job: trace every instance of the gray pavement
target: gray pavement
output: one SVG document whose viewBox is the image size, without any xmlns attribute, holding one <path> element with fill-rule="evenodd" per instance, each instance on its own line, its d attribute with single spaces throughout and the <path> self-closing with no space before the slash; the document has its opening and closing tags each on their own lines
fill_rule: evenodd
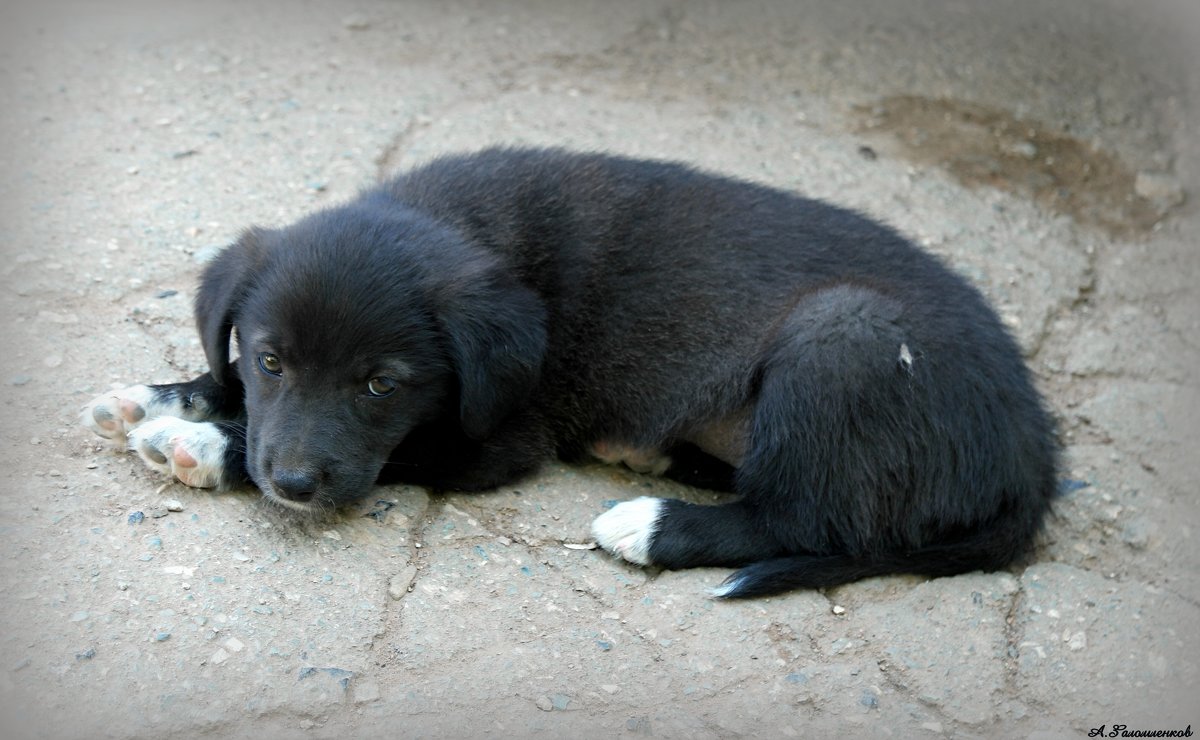
<svg viewBox="0 0 1200 740">
<path fill-rule="evenodd" d="M 5 737 L 811 737 L 841 736 L 1086 737 L 1091 729 L 1200 730 L 1200 503 L 1194 479 L 1200 393 L 1198 191 L 1197 13 L 1184 2 L 907 0 L 694 2 L 254 2 L 117 2 L 6 3 L 0 10 L 0 308 L 4 317 L 0 396 L 5 413 L 0 491 L 0 717 Z M 323 521 L 296 521 L 260 504 L 252 491 L 209 493 L 167 482 L 78 428 L 78 408 L 96 394 L 127 383 L 179 381 L 205 368 L 189 311 L 200 266 L 248 224 L 279 225 L 435 154 L 497 143 L 548 144 L 678 159 L 850 205 L 892 223 L 949 261 L 987 293 L 1020 340 L 1059 420 L 1068 452 L 1062 502 L 1034 562 L 1008 572 L 932 580 L 898 577 L 729 605 L 705 597 L 724 571 L 644 572 L 587 549 L 589 520 L 615 502 L 651 492 L 709 502 L 716 497 L 606 466 L 558 466 L 495 494 L 434 496 L 414 487 L 385 487 L 358 508 Z"/>
</svg>

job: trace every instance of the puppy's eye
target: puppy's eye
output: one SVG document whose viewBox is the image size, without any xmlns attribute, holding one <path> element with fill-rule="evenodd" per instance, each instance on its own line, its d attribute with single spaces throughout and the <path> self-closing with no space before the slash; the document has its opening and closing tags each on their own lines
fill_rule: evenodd
<svg viewBox="0 0 1200 740">
<path fill-rule="evenodd" d="M 280 360 L 276 355 L 269 353 L 262 353 L 257 357 L 259 367 L 264 373 L 275 376 L 280 376 L 282 373 L 282 364 Z"/>
<path fill-rule="evenodd" d="M 396 390 L 397 385 L 395 381 L 384 377 L 375 377 L 368 381 L 367 388 L 369 395 L 375 397 L 382 397 L 387 396 Z"/>
</svg>

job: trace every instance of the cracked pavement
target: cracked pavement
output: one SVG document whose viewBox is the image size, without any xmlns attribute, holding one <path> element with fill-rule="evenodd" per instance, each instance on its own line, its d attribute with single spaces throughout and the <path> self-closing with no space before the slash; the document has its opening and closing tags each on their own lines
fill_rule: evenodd
<svg viewBox="0 0 1200 740">
<path fill-rule="evenodd" d="M 750 3 L 463 1 L 161 4 L 126 0 L 110 3 L 9 3 L 0 10 L 0 100 L 4 347 L 0 391 L 5 410 L 0 655 L 0 717 L 7 737 L 556 737 L 584 734 L 705 738 L 839 736 L 1078 737 L 1099 726 L 1176 730 L 1200 720 L 1200 520 L 1195 459 L 1200 398 L 1195 194 L 1200 177 L 1194 11 L 1164 3 L 1152 10 L 1108 0 L 966 4 L 945 0 Z M 712 502 L 718 497 L 612 467 L 551 465 L 521 484 L 483 495 L 430 495 L 417 487 L 383 487 L 358 507 L 321 520 L 297 520 L 261 504 L 253 491 L 213 493 L 170 484 L 77 426 L 81 404 L 114 385 L 179 381 L 205 369 L 189 309 L 201 265 L 249 224 L 279 225 L 436 154 L 496 143 L 547 144 L 678 159 L 852 206 L 889 222 L 946 259 L 985 291 L 1019 339 L 1058 419 L 1067 449 L 1063 499 L 1033 563 L 1005 572 L 932 580 L 901 576 L 741 603 L 716 603 L 705 596 L 725 571 L 657 572 L 628 567 L 589 547 L 589 521 L 615 502 L 649 494 Z"/>
</svg>

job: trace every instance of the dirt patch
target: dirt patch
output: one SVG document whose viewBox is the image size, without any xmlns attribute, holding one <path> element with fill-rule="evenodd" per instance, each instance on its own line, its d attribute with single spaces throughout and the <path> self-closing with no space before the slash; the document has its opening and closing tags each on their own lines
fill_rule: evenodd
<svg viewBox="0 0 1200 740">
<path fill-rule="evenodd" d="M 1019 120 L 1005 110 L 960 101 L 904 95 L 886 98 L 876 103 L 855 108 L 861 119 L 859 133 L 887 134 L 899 147 L 899 154 L 913 161 L 940 166 L 968 186 L 986 185 L 1030 197 L 1045 209 L 1070 216 L 1083 225 L 1098 227 L 1114 237 L 1130 237 L 1148 232 L 1173 208 L 1184 202 L 1184 191 L 1168 173 L 1131 171 L 1114 155 L 1034 121 Z M 872 156 L 872 150 L 863 147 L 864 156 Z"/>
</svg>

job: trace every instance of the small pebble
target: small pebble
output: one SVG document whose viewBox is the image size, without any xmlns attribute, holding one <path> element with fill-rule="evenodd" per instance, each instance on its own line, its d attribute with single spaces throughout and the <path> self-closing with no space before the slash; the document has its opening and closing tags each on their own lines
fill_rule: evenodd
<svg viewBox="0 0 1200 740">
<path fill-rule="evenodd" d="M 140 511 L 136 511 L 128 514 L 128 523 L 131 525 L 136 525 L 142 523 L 145 518 L 144 513 Z"/>
<path fill-rule="evenodd" d="M 417 573 L 417 569 L 414 565 L 409 565 L 400 572 L 389 580 L 388 591 L 390 597 L 394 600 L 398 600 L 404 597 L 407 593 Z"/>
<path fill-rule="evenodd" d="M 1070 493 L 1089 487 L 1090 484 L 1086 481 L 1074 479 L 1062 479 L 1059 483 L 1059 492 L 1063 494 Z"/>
<path fill-rule="evenodd" d="M 354 702 L 357 704 L 363 704 L 373 702 L 379 699 L 381 694 L 378 684 L 371 682 L 359 683 L 354 684 Z"/>
<path fill-rule="evenodd" d="M 1032 160 L 1036 158 L 1038 153 L 1037 147 L 1033 142 L 1026 140 L 1022 140 L 1012 143 L 1004 147 L 1005 152 L 1025 159 Z"/>
<path fill-rule="evenodd" d="M 343 27 L 349 30 L 360 31 L 368 29 L 371 24 L 369 19 L 361 13 L 355 13 L 345 16 L 342 20 Z"/>
<path fill-rule="evenodd" d="M 92 658 L 95 656 L 96 652 L 94 648 L 89 648 L 84 651 L 76 654 L 75 656 L 76 660 L 87 660 Z"/>
<path fill-rule="evenodd" d="M 174 512 L 179 512 L 183 511 L 183 505 L 179 500 L 169 499 L 162 502 L 167 511 Z"/>
<path fill-rule="evenodd" d="M 166 631 L 162 631 L 155 634 L 155 641 L 162 642 L 168 640 L 172 633 Z"/>
<path fill-rule="evenodd" d="M 536 699 L 535 703 L 538 709 L 544 711 L 549 712 L 554 708 L 551 699 L 547 696 L 541 696 Z"/>
<path fill-rule="evenodd" d="M 1149 546 L 1154 529 L 1154 525 L 1148 520 L 1140 516 L 1130 520 L 1121 531 L 1120 538 L 1128 546 L 1136 550 L 1143 550 Z"/>
<path fill-rule="evenodd" d="M 72 622 L 80 622 L 86 620 L 89 616 L 89 612 L 85 611 L 77 611 L 71 615 L 70 620 Z"/>
<path fill-rule="evenodd" d="M 838 654 L 854 646 L 854 642 L 846 638 L 838 638 L 831 643 L 831 650 L 834 654 Z"/>
<path fill-rule="evenodd" d="M 845 608 L 839 605 L 833 605 L 831 610 L 834 615 L 841 615 L 845 614 L 846 610 Z"/>
<path fill-rule="evenodd" d="M 1158 207 L 1165 209 L 1173 207 L 1183 203 L 1186 197 L 1185 192 L 1180 183 L 1167 173 L 1144 171 L 1136 173 L 1134 188 L 1136 194 L 1155 203 Z"/>
<path fill-rule="evenodd" d="M 17 386 L 22 386 L 27 384 L 33 380 L 31 376 L 22 374 L 10 377 L 8 381 L 10 385 Z"/>
</svg>

